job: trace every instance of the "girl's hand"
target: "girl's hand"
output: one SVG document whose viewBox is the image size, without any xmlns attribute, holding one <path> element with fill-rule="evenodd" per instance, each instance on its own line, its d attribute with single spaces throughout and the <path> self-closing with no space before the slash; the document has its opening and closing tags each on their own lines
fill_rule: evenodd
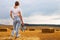
<svg viewBox="0 0 60 40">
<path fill-rule="evenodd" d="M 22 21 L 22 26 L 23 28 L 24 24 Z"/>
</svg>

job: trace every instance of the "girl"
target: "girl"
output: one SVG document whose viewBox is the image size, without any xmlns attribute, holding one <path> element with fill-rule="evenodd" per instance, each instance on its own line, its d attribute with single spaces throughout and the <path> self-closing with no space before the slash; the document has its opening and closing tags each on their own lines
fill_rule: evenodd
<svg viewBox="0 0 60 40">
<path fill-rule="evenodd" d="M 19 3 L 20 2 L 16 1 L 14 7 L 12 7 L 12 9 L 10 11 L 10 16 L 13 20 L 13 27 L 12 36 L 14 36 L 14 32 L 16 32 L 16 37 L 19 37 L 18 32 L 18 31 L 20 28 L 22 22 L 22 27 L 24 25 L 23 20 L 21 14 L 21 10 L 19 8 Z"/>
</svg>

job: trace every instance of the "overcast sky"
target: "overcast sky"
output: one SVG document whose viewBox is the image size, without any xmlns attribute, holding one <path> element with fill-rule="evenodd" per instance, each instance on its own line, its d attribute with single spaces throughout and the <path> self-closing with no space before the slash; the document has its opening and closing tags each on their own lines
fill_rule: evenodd
<svg viewBox="0 0 60 40">
<path fill-rule="evenodd" d="M 23 17 L 24 23 L 37 24 L 60 24 L 60 0 L 22 0 L 18 1 L 21 2 L 22 15 Z M 0 24 L 12 24 L 11 20 L 12 22 L 12 20 L 9 15 L 9 11 L 10 9 L 13 5 L 16 0 L 0 0 Z"/>
</svg>

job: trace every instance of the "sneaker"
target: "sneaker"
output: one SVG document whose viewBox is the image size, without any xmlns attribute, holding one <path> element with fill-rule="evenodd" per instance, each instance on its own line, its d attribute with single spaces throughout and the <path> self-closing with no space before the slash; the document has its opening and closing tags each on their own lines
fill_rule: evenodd
<svg viewBox="0 0 60 40">
<path fill-rule="evenodd" d="M 21 34 L 20 34 L 15 37 L 18 38 L 19 38 Z"/>
<path fill-rule="evenodd" d="M 24 32 L 26 28 L 25 25 L 23 28 L 22 26 L 22 31 Z"/>
<path fill-rule="evenodd" d="M 13 37 L 12 34 L 9 38 L 10 39 L 14 38 Z"/>
<path fill-rule="evenodd" d="M 24 28 L 22 28 L 22 32 L 24 32 Z"/>
<path fill-rule="evenodd" d="M 14 31 L 14 35 L 16 33 L 15 29 Z"/>
</svg>

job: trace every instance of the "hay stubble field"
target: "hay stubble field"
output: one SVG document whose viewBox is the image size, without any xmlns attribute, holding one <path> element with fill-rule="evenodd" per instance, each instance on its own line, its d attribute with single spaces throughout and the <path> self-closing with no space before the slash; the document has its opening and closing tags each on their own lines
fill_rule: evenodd
<svg viewBox="0 0 60 40">
<path fill-rule="evenodd" d="M 20 37 L 15 39 L 15 37 L 9 38 L 11 34 L 11 32 L 12 30 L 11 29 L 13 28 L 11 26 L 5 26 L 5 25 L 4 26 L 2 25 L 0 26 L 0 40 L 60 40 L 60 28 L 57 27 L 57 28 L 54 27 L 53 29 L 54 29 L 54 32 L 53 33 L 50 33 L 48 32 L 48 33 L 44 33 L 42 32 L 42 29 L 49 28 L 49 27 L 37 27 L 35 30 L 26 30 L 23 32 L 21 30 L 19 30 L 19 34 L 21 34 Z M 31 27 L 30 29 L 33 28 Z M 2 29 L 4 29 L 3 31 Z M 40 28 L 38 29 L 38 28 Z M 7 30 L 6 30 L 7 29 Z M 40 29 L 40 30 L 39 30 Z M 5 30 L 5 31 L 4 31 Z"/>
</svg>

